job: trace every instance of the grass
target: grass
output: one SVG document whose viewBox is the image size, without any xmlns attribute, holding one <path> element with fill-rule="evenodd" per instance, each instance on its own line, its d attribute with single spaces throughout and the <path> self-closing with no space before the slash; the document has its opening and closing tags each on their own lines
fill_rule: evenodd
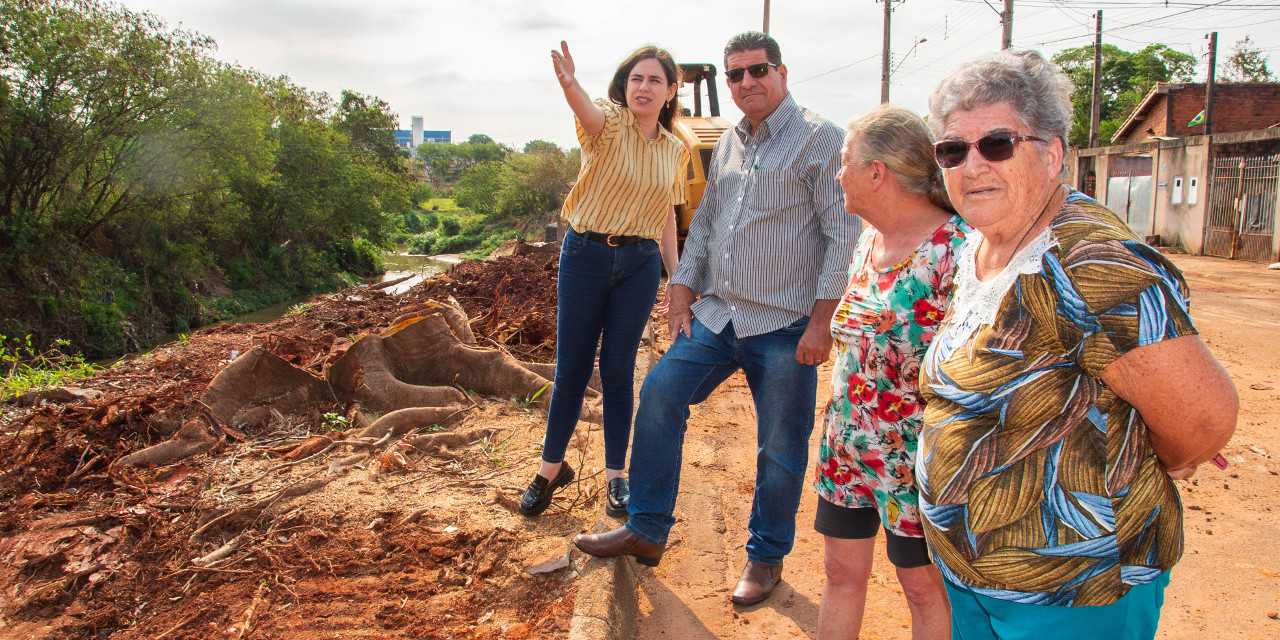
<svg viewBox="0 0 1280 640">
<path fill-rule="evenodd" d="M 103 367 L 86 362 L 82 354 L 64 354 L 59 348 L 69 346 L 69 341 L 60 339 L 55 341 L 53 349 L 38 351 L 33 347 L 30 335 L 20 338 L 0 335 L 0 372 L 3 376 L 0 380 L 0 401 L 19 396 L 31 389 L 57 386 L 72 380 L 91 376 Z"/>
<path fill-rule="evenodd" d="M 470 210 L 459 207 L 453 198 L 449 197 L 438 197 L 429 200 L 421 206 L 423 209 L 445 213 L 457 211 L 465 212 L 471 214 Z"/>
</svg>

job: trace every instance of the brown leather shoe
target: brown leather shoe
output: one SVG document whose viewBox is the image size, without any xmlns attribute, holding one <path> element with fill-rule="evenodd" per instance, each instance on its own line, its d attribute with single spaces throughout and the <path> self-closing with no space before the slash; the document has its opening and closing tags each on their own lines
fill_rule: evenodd
<svg viewBox="0 0 1280 640">
<path fill-rule="evenodd" d="M 770 596 L 780 579 L 783 568 L 781 564 L 774 566 L 748 560 L 730 598 L 733 603 L 745 605 L 752 605 L 763 601 Z"/>
<path fill-rule="evenodd" d="M 607 558 L 628 555 L 635 557 L 638 563 L 652 567 L 657 566 L 665 550 L 665 545 L 652 544 L 639 539 L 624 526 L 603 534 L 581 534 L 574 537 L 573 542 L 578 549 L 590 555 Z"/>
</svg>

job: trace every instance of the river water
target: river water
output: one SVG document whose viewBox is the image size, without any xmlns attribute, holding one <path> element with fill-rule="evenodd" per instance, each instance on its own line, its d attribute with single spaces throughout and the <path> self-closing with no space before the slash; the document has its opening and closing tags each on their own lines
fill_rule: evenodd
<svg viewBox="0 0 1280 640">
<path fill-rule="evenodd" d="M 458 263 L 461 259 L 454 256 L 433 256 L 406 254 L 401 246 L 399 253 L 384 253 L 383 257 L 387 270 L 383 275 L 367 279 L 367 284 L 376 284 L 410 276 L 407 280 L 385 289 L 388 294 L 395 295 L 403 293 L 432 275 L 446 271 L 454 264 Z M 291 299 L 250 312 L 234 316 L 220 322 L 229 324 L 250 323 L 265 323 L 281 318 L 295 305 L 306 302 L 314 296 L 308 295 Z M 157 347 L 181 338 L 182 334 L 174 332 L 161 335 L 156 342 Z M 144 353 L 151 350 L 147 349 L 138 353 Z M 115 358 L 104 362 L 114 362 Z"/>
<path fill-rule="evenodd" d="M 394 295 L 402 293 L 434 274 L 446 271 L 461 260 L 452 256 L 430 256 L 403 253 L 386 253 L 383 257 L 388 271 L 370 284 L 385 282 L 407 276 L 412 276 L 409 280 L 385 289 L 387 293 Z"/>
</svg>

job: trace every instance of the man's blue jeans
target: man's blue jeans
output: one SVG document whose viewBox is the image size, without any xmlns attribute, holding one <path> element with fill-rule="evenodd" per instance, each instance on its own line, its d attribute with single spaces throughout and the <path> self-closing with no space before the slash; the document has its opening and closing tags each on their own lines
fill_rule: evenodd
<svg viewBox="0 0 1280 640">
<path fill-rule="evenodd" d="M 576 233 L 568 232 L 562 241 L 557 289 L 557 355 L 554 386 L 550 402 L 542 459 L 549 463 L 561 462 L 580 415 L 585 391 L 594 370 L 598 343 L 601 380 L 605 467 L 619 471 L 625 468 L 634 402 L 634 370 L 638 347 L 655 301 L 661 273 L 661 261 L 658 244 L 649 239 L 617 247 L 587 240 Z"/>
<path fill-rule="evenodd" d="M 808 471 L 808 440 L 813 429 L 818 367 L 798 363 L 795 354 L 808 318 L 766 334 L 738 339 L 731 322 L 717 335 L 694 318 L 691 339 L 681 335 L 644 380 L 635 422 L 631 457 L 629 519 L 626 527 L 640 539 L 655 544 L 666 544 L 678 492 L 683 443 L 691 404 L 701 403 L 716 387 L 739 369 L 743 369 L 756 406 L 757 448 L 755 490 L 748 527 L 749 537 L 746 547 L 748 560 L 778 566 L 793 547 L 796 516 Z"/>
</svg>

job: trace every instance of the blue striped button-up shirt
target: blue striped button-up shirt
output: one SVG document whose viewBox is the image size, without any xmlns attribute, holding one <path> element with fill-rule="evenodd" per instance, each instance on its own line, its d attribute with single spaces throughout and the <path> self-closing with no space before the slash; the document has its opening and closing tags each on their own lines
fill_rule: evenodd
<svg viewBox="0 0 1280 640">
<path fill-rule="evenodd" d="M 841 162 L 842 129 L 796 103 L 790 95 L 751 133 L 747 119 L 724 133 L 715 146 L 706 189 L 692 224 L 672 283 L 686 285 L 701 297 L 691 308 L 698 320 L 717 334 L 731 321 L 739 338 L 772 332 L 809 315 L 816 299 L 840 299 L 846 285 L 848 264 L 861 228 L 861 219 L 844 211 L 842 190 L 834 179 Z"/>
</svg>

